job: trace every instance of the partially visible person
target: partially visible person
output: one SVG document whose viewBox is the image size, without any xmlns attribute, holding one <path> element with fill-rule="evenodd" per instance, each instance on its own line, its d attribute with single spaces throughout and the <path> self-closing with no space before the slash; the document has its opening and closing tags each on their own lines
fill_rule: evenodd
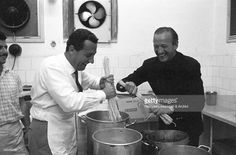
<svg viewBox="0 0 236 155">
<path fill-rule="evenodd" d="M 173 102 L 174 112 L 169 108 L 164 107 L 156 107 L 150 108 L 153 113 L 159 116 L 159 115 L 167 113 L 172 117 L 174 122 L 170 125 L 166 124 L 159 118 L 159 123 L 160 129 L 167 129 L 180 130 L 185 132 L 189 134 L 190 141 L 189 145 L 198 146 L 199 141 L 199 137 L 203 130 L 203 124 L 201 114 L 201 112 L 204 106 L 204 94 L 203 83 L 201 77 L 200 65 L 198 61 L 191 57 L 185 55 L 177 51 L 178 45 L 178 36 L 174 29 L 167 27 L 160 27 L 155 31 L 153 39 L 153 45 L 156 56 L 148 59 L 144 61 L 143 65 L 131 74 L 124 78 L 123 81 L 126 82 L 126 86 L 122 87 L 118 82 L 117 87 L 118 91 L 127 91 L 130 93 L 135 95 L 137 91 L 137 86 L 147 81 L 155 94 L 159 97 L 159 101 L 166 102 L 165 105 L 171 105 L 169 101 Z"/>
<path fill-rule="evenodd" d="M 6 61 L 8 54 L 5 34 L 0 31 L 0 152 L 5 151 L 24 152 L 26 155 L 27 151 L 24 142 L 24 137 L 21 121 L 25 127 L 24 131 L 27 131 L 29 124 L 29 117 L 25 116 L 24 115 L 26 111 L 26 103 L 24 99 L 21 95 L 22 90 L 22 86 L 21 81 L 18 75 L 4 65 Z"/>
<path fill-rule="evenodd" d="M 106 99 L 112 98 L 116 95 L 115 91 L 113 75 L 102 77 L 97 77 L 84 71 L 86 67 L 89 63 L 94 63 L 94 57 L 97 51 L 97 46 L 98 38 L 91 32 L 85 29 L 76 29 L 69 37 L 65 52 L 58 55 L 49 57 L 43 60 L 36 74 L 31 91 L 32 105 L 30 112 L 33 119 L 29 131 L 29 146 L 30 154 L 35 155 L 75 155 L 77 150 L 76 139 L 76 116 L 77 112 L 81 112 L 97 105 Z M 89 91 L 82 91 L 88 89 L 88 88 L 97 90 L 93 92 Z"/>
</svg>

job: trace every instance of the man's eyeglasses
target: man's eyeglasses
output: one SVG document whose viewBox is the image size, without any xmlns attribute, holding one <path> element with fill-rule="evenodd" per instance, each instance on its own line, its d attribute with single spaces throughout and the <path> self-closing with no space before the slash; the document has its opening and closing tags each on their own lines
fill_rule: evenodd
<svg viewBox="0 0 236 155">
<path fill-rule="evenodd" d="M 5 46 L 0 45 L 0 50 L 4 49 L 3 48 L 7 49 L 9 47 L 7 45 Z"/>
</svg>

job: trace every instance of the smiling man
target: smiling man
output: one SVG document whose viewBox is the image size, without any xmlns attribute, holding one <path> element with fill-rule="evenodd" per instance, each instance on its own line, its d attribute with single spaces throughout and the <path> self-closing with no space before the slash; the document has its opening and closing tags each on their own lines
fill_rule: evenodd
<svg viewBox="0 0 236 155">
<path fill-rule="evenodd" d="M 94 63 L 94 57 L 97 51 L 97 37 L 89 31 L 85 29 L 78 29 L 70 35 L 68 40 L 65 53 L 49 57 L 42 61 L 33 83 L 31 94 L 32 102 L 31 115 L 33 119 L 29 131 L 29 146 L 30 154 L 35 155 L 76 155 L 77 146 L 76 143 L 76 112 L 81 112 L 98 104 L 103 100 L 111 98 L 115 96 L 114 79 L 112 75 L 100 78 L 93 75 L 89 74 L 84 71 L 86 67 L 89 63 Z M 89 88 L 98 90 L 93 92 L 84 91 Z"/>
<path fill-rule="evenodd" d="M 8 54 L 6 40 L 6 36 L 0 31 L 0 154 L 6 154 L 2 151 L 7 151 L 22 152 L 22 154 L 27 154 L 26 148 L 25 148 L 23 132 L 22 127 L 20 119 L 24 125 L 27 131 L 29 124 L 29 117 L 24 116 L 26 108 L 26 103 L 21 95 L 22 89 L 21 81 L 18 75 L 4 65 L 6 61 Z"/>
<path fill-rule="evenodd" d="M 153 107 L 150 108 L 151 111 L 158 116 L 165 113 L 169 113 L 176 125 L 175 127 L 174 123 L 169 125 L 164 123 L 160 118 L 159 121 L 159 125 L 160 129 L 165 129 L 180 130 L 188 133 L 190 140 L 190 145 L 198 146 L 199 136 L 203 130 L 203 125 L 201 116 L 201 112 L 204 106 L 204 96 L 203 83 L 201 77 L 200 65 L 197 60 L 191 57 L 185 55 L 177 51 L 178 45 L 178 36 L 174 29 L 167 27 L 159 27 L 155 32 L 153 38 L 153 45 L 156 56 L 148 59 L 144 61 L 143 65 L 131 74 L 126 77 L 122 80 L 127 83 L 125 88 L 118 83 L 116 88 L 120 91 L 127 91 L 130 93 L 135 95 L 137 91 L 137 86 L 145 82 L 148 82 L 157 97 L 166 100 L 171 100 L 176 99 L 177 102 L 173 105 L 175 108 L 173 113 L 169 108 Z"/>
</svg>

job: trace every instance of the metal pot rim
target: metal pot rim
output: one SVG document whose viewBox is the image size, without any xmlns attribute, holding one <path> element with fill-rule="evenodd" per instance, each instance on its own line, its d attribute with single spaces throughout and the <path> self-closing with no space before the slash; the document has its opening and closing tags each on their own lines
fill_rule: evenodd
<svg viewBox="0 0 236 155">
<path fill-rule="evenodd" d="M 198 151 L 202 152 L 207 153 L 210 155 L 210 153 L 209 152 L 205 150 L 195 146 L 185 145 L 174 145 L 172 146 L 166 147 L 160 150 L 158 154 L 158 155 L 162 155 L 160 154 L 162 153 L 166 150 L 173 149 L 184 148 L 188 148 Z"/>
<path fill-rule="evenodd" d="M 133 129 L 125 128 L 104 128 L 106 129 L 101 129 L 94 132 L 92 136 L 92 139 L 96 142 L 107 145 L 112 145 L 112 146 L 114 145 L 119 146 L 123 146 L 135 144 L 139 142 L 141 142 L 143 137 L 141 133 Z M 120 129 L 125 130 L 129 130 L 135 132 L 140 135 L 140 138 L 138 140 L 128 143 L 119 144 L 113 143 L 104 142 L 96 139 L 95 136 L 98 132 L 107 131 L 105 130 L 110 130 L 112 129 L 116 129 L 114 130 L 118 129 L 116 130 Z"/>
<path fill-rule="evenodd" d="M 174 142 L 177 142 L 185 140 L 188 140 L 189 142 L 189 137 L 187 133 L 179 130 L 155 130 L 157 131 L 154 130 L 152 131 L 151 132 L 146 134 L 147 141 L 148 140 L 149 140 L 155 143 L 160 144 L 169 143 L 172 142 L 170 143 Z M 162 132 L 164 132 L 165 131 L 176 132 L 176 133 L 184 135 L 186 137 L 183 137 L 183 139 L 176 141 L 161 141 L 155 140 L 150 137 L 150 135 L 155 134 Z"/>
<path fill-rule="evenodd" d="M 108 124 L 113 123 L 115 123 L 124 122 L 129 119 L 129 115 L 127 113 L 120 111 L 120 113 L 123 113 L 127 115 L 127 117 L 119 121 L 105 120 L 98 120 L 90 117 L 87 115 L 95 112 L 109 112 L 106 110 L 95 110 L 97 111 L 92 111 L 88 113 L 85 115 L 87 120 L 88 119 L 91 121 L 105 123 L 110 123 Z"/>
</svg>

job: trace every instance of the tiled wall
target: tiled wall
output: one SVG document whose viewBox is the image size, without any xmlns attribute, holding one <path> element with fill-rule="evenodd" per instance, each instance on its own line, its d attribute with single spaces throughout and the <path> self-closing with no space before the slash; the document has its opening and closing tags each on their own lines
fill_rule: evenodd
<svg viewBox="0 0 236 155">
<path fill-rule="evenodd" d="M 123 78 L 134 71 L 138 67 L 142 65 L 143 60 L 144 60 L 148 57 L 144 55 L 146 54 L 141 53 L 137 53 L 137 54 L 126 56 L 128 55 L 119 55 L 115 56 L 111 55 L 105 55 L 98 54 L 95 56 L 95 60 L 94 64 L 89 64 L 86 69 L 86 71 L 96 75 L 98 76 L 102 76 L 104 75 L 103 62 L 103 58 L 106 56 L 109 58 L 110 62 L 110 70 L 111 74 L 114 74 L 115 80 L 117 82 L 121 79 Z M 31 85 L 34 78 L 35 73 L 37 70 L 41 62 L 46 56 L 44 57 L 39 57 L 35 58 L 29 57 L 27 58 L 17 57 L 14 69 L 19 75 L 24 85 Z M 139 87 L 140 91 L 144 92 L 144 93 L 150 90 L 149 84 L 145 83 Z M 7 63 L 7 67 L 11 68 L 13 64 L 13 57 L 9 56 Z"/>
<path fill-rule="evenodd" d="M 236 54 L 236 42 L 229 43 L 227 42 L 228 22 L 228 7 L 229 1 L 214 1 L 214 5 L 213 28 L 213 53 L 212 53 L 206 58 L 208 59 L 212 74 L 212 86 L 211 90 L 213 90 L 217 91 L 218 95 L 218 100 L 217 104 L 230 108 L 235 109 L 236 111 Z"/>
<path fill-rule="evenodd" d="M 217 93 L 217 104 L 226 107 L 236 109 L 236 56 L 234 55 L 216 55 L 212 54 L 214 55 L 210 55 L 200 56 L 198 57 L 202 66 L 202 76 L 204 83 L 204 87 L 205 91 L 216 91 Z"/>
<path fill-rule="evenodd" d="M 103 70 L 102 61 L 104 56 L 109 56 L 111 64 L 111 71 L 115 76 L 115 80 L 117 81 L 126 76 L 140 66 L 144 60 L 154 55 L 152 44 L 152 35 L 156 28 L 160 26 L 171 26 L 178 32 L 180 40 L 179 43 L 179 51 L 180 51 L 195 58 L 201 63 L 202 77 L 204 84 L 205 91 L 216 91 L 220 95 L 236 95 L 236 43 L 226 44 L 227 22 L 227 1 L 201 0 L 187 0 L 176 1 L 172 0 L 149 0 L 149 3 L 145 3 L 141 0 L 137 0 L 134 4 L 132 1 L 119 1 L 119 25 L 118 42 L 107 45 L 99 45 L 97 54 L 95 57 L 95 63 L 87 66 L 87 70 L 92 73 L 99 75 L 104 75 Z M 45 0 L 44 17 L 45 43 L 36 44 L 21 44 L 23 48 L 23 52 L 16 62 L 15 69 L 20 76 L 24 84 L 31 84 L 35 73 L 42 59 L 48 56 L 64 52 L 65 44 L 61 35 L 63 28 L 59 26 L 51 29 L 51 25 L 62 25 L 62 4 L 60 0 L 48 5 Z M 236 99 L 223 99 L 218 104 L 236 106 Z M 150 10 L 137 16 L 132 12 L 128 6 L 133 6 L 134 11 L 146 10 Z M 139 89 L 144 92 L 150 90 L 149 85 L 145 83 Z M 57 45 L 54 49 L 49 45 L 52 40 L 56 41 Z M 8 66 L 11 67 L 13 63 L 13 59 L 10 55 L 8 61 Z M 165 10 L 172 10 L 172 12 Z M 55 18 L 58 20 L 53 20 Z"/>
</svg>

